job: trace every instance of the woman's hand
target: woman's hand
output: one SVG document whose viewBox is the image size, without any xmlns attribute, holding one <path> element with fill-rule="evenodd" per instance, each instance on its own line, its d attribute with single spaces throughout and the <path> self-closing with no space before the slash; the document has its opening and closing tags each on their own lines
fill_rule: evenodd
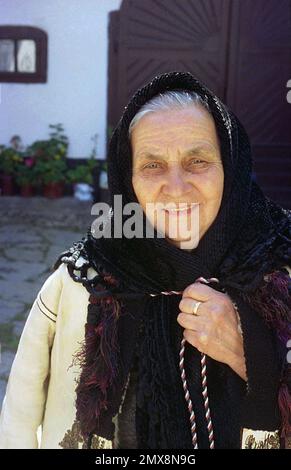
<svg viewBox="0 0 291 470">
<path fill-rule="evenodd" d="M 238 316 L 230 298 L 226 294 L 221 293 L 206 285 L 199 282 L 195 282 L 187 287 L 183 292 L 182 298 L 179 305 L 181 311 L 177 318 L 178 323 L 185 328 L 184 333 L 184 338 L 201 352 L 216 360 L 228 364 L 242 379 L 247 380 L 242 336 L 238 328 L 239 322 Z M 195 305 L 199 300 L 201 303 L 198 308 L 196 316 L 192 313 L 194 309 Z"/>
</svg>

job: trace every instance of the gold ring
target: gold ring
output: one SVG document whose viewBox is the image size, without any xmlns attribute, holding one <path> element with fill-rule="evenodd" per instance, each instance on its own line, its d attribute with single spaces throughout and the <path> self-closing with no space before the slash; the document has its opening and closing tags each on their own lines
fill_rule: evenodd
<svg viewBox="0 0 291 470">
<path fill-rule="evenodd" d="M 198 301 L 197 303 L 196 301 L 194 308 L 192 312 L 193 315 L 197 315 L 197 311 L 199 307 L 202 302 Z"/>
</svg>

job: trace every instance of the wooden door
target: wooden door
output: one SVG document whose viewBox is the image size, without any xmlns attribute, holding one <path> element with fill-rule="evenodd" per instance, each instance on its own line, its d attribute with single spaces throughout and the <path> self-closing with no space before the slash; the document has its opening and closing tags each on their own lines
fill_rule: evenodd
<svg viewBox="0 0 291 470">
<path fill-rule="evenodd" d="M 124 0 L 119 11 L 110 13 L 109 42 L 108 122 L 109 133 L 118 121 L 124 107 L 134 92 L 158 74 L 174 70 L 189 71 L 199 78 L 227 104 L 231 107 L 246 128 L 250 136 L 253 150 L 255 177 L 268 195 L 285 207 L 291 208 L 291 104 L 287 100 L 287 84 L 291 77 L 291 0 L 207 0 Z"/>
</svg>

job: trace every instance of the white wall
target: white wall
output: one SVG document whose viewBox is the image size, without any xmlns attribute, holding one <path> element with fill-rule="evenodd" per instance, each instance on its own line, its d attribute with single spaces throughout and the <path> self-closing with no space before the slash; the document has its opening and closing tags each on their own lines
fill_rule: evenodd
<svg viewBox="0 0 291 470">
<path fill-rule="evenodd" d="M 108 12 L 119 9 L 122 0 L 0 0 L 0 25 L 28 25 L 38 27 L 46 31 L 48 35 L 48 82 L 41 84 L 0 83 L 1 93 L 0 116 L 0 143 L 8 144 L 12 135 L 19 134 L 26 146 L 36 139 L 48 138 L 48 124 L 62 122 L 70 141 L 69 157 L 89 157 L 93 144 L 90 138 L 98 132 L 98 158 L 105 158 L 107 99 L 108 20 Z"/>
</svg>

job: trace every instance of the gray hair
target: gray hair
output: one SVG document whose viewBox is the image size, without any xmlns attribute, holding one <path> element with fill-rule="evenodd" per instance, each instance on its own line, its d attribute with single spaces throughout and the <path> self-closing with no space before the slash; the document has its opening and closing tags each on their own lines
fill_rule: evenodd
<svg viewBox="0 0 291 470">
<path fill-rule="evenodd" d="M 131 135 L 133 129 L 142 117 L 147 114 L 151 112 L 157 112 L 163 110 L 170 110 L 174 108 L 179 108 L 184 109 L 190 105 L 194 104 L 202 107 L 211 114 L 210 108 L 207 101 L 207 97 L 204 99 L 198 94 L 196 92 L 183 90 L 181 91 L 168 91 L 164 93 L 157 95 L 147 102 L 141 108 L 136 114 L 133 118 L 130 123 L 128 133 L 130 139 Z"/>
</svg>

